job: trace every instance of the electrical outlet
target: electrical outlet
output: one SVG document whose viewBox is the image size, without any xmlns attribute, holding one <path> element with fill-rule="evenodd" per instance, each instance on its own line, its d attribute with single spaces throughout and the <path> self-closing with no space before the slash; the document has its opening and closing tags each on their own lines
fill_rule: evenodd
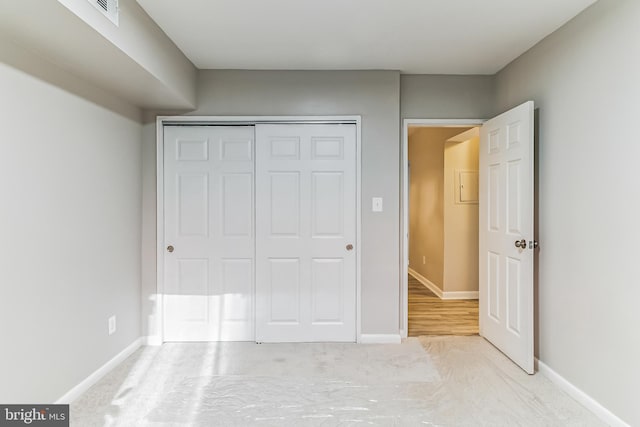
<svg viewBox="0 0 640 427">
<path fill-rule="evenodd" d="M 109 317 L 108 322 L 108 333 L 109 335 L 113 335 L 116 331 L 116 315 Z"/>
<path fill-rule="evenodd" d="M 427 264 L 426 263 L 426 256 L 423 255 L 422 260 L 423 265 Z"/>
<path fill-rule="evenodd" d="M 375 212 L 382 212 L 383 210 L 383 199 L 380 197 L 376 197 L 372 198 L 372 211 Z"/>
</svg>

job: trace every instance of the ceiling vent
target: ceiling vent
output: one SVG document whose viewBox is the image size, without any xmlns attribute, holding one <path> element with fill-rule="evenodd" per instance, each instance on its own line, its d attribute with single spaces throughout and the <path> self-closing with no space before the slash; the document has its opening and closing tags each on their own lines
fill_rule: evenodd
<svg viewBox="0 0 640 427">
<path fill-rule="evenodd" d="M 101 12 L 111 21 L 116 25 L 119 25 L 119 13 L 118 0 L 88 0 L 93 6 Z"/>
</svg>

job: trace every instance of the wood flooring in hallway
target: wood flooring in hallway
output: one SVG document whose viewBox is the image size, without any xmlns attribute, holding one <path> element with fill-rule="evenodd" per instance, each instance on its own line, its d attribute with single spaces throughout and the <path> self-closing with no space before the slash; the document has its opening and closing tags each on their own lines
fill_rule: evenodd
<svg viewBox="0 0 640 427">
<path fill-rule="evenodd" d="M 478 300 L 442 300 L 417 280 L 409 274 L 409 291 L 408 295 L 409 303 L 408 336 L 413 337 L 425 335 L 473 335 L 478 334 Z"/>
</svg>

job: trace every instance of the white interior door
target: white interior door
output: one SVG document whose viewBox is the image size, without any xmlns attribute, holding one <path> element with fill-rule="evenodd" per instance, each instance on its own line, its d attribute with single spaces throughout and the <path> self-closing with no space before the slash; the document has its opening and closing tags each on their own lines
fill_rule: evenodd
<svg viewBox="0 0 640 427">
<path fill-rule="evenodd" d="M 254 128 L 250 126 L 165 126 L 164 131 L 164 159 L 165 247 L 164 310 L 164 337 L 166 341 L 254 341 L 254 336 L 254 197 L 253 193 L 254 179 Z"/>
<path fill-rule="evenodd" d="M 534 135 L 534 104 L 530 101 L 486 122 L 481 129 L 480 158 L 480 235 L 479 284 L 480 334 L 488 340 L 530 374 L 534 374 L 533 324 L 533 261 L 534 237 L 533 233 L 534 181 L 533 153 Z"/>
<path fill-rule="evenodd" d="M 310 342 L 331 341 L 356 342 L 356 172 L 356 127 L 352 125 L 288 125 L 265 124 L 256 126 L 256 338 L 258 342 Z"/>
</svg>

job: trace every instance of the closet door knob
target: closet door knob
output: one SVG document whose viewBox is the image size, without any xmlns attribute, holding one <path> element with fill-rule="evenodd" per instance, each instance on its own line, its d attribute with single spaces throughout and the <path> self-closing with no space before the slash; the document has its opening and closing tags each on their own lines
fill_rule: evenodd
<svg viewBox="0 0 640 427">
<path fill-rule="evenodd" d="M 171 245 L 170 244 L 167 248 L 167 250 L 170 254 L 171 253 L 174 251 L 174 247 Z"/>
</svg>

